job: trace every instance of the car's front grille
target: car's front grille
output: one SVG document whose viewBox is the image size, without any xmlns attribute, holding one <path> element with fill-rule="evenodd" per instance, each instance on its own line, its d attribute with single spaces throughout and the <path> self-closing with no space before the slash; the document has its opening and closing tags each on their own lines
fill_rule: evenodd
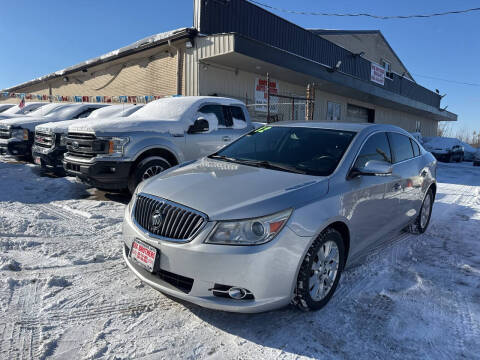
<svg viewBox="0 0 480 360">
<path fill-rule="evenodd" d="M 53 148 L 55 145 L 55 134 L 37 130 L 35 133 L 35 145 L 45 148 Z"/>
<path fill-rule="evenodd" d="M 11 138 L 11 131 L 7 128 L 0 128 L 0 139 L 7 139 Z"/>
<path fill-rule="evenodd" d="M 143 194 L 139 194 L 136 199 L 133 217 L 138 226 L 145 230 L 152 236 L 167 240 L 185 242 L 191 240 L 207 221 L 206 215 L 194 210 L 166 200 L 149 195 Z"/>
<path fill-rule="evenodd" d="M 94 134 L 82 133 L 75 133 L 69 132 L 66 141 L 67 150 L 69 155 L 76 157 L 84 158 L 89 159 L 95 157 L 97 153 L 104 151 L 102 144 L 97 140 Z"/>
</svg>

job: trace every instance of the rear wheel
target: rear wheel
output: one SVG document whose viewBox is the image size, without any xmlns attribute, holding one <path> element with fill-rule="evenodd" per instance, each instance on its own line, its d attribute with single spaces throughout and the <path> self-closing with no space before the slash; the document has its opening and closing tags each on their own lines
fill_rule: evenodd
<svg viewBox="0 0 480 360">
<path fill-rule="evenodd" d="M 342 237 L 339 232 L 333 229 L 327 229 L 315 240 L 309 249 L 302 264 L 297 280 L 295 303 L 303 311 L 318 310 L 325 306 L 333 295 L 338 284 L 345 262 L 345 250 Z"/>
<path fill-rule="evenodd" d="M 431 187 L 427 192 L 421 207 L 420 212 L 414 223 L 410 226 L 409 231 L 416 234 L 421 234 L 425 232 L 428 227 L 431 217 L 432 207 L 433 209 L 434 196 Z"/>
<path fill-rule="evenodd" d="M 133 171 L 130 176 L 128 186 L 129 193 L 133 193 L 138 184 L 145 180 L 157 175 L 171 167 L 168 161 L 163 158 L 154 156 L 144 159 L 138 163 Z"/>
</svg>

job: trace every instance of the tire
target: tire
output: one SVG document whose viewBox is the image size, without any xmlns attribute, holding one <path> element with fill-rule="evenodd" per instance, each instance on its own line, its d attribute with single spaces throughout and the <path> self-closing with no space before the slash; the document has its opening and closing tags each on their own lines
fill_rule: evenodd
<svg viewBox="0 0 480 360">
<path fill-rule="evenodd" d="M 132 194 L 139 183 L 146 179 L 154 176 L 159 174 L 167 169 L 171 167 L 170 163 L 162 157 L 152 156 L 144 159 L 137 164 L 131 174 L 129 178 L 128 187 L 129 192 Z"/>
<path fill-rule="evenodd" d="M 297 280 L 294 302 L 298 308 L 304 311 L 315 311 L 324 307 L 333 295 L 340 279 L 345 263 L 346 255 L 342 236 L 339 232 L 330 228 L 322 232 L 316 240 L 311 245 L 302 263 Z M 327 260 L 331 255 L 335 261 L 326 262 L 331 265 L 328 267 L 321 263 L 320 252 L 324 254 L 330 243 L 330 251 L 335 251 L 331 244 L 336 244 L 337 256 L 333 256 L 335 253 L 327 253 Z M 321 293 L 315 291 L 315 289 L 320 289 Z M 336 268 L 336 273 L 331 272 Z M 317 267 L 319 269 L 313 270 Z"/>
<path fill-rule="evenodd" d="M 432 210 L 434 201 L 434 196 L 431 187 L 427 192 L 423 201 L 422 206 L 418 215 L 414 222 L 408 229 L 409 232 L 416 234 L 423 234 L 428 227 L 431 217 Z M 426 215 L 424 211 L 429 211 Z M 427 204 L 428 200 L 430 202 Z M 423 215 L 423 220 L 422 218 Z"/>
</svg>

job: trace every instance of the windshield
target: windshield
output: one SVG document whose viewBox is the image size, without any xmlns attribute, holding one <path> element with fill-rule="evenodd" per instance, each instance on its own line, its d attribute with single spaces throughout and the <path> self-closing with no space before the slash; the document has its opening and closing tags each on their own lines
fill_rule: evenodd
<svg viewBox="0 0 480 360">
<path fill-rule="evenodd" d="M 322 176 L 329 176 L 336 168 L 347 148 L 355 135 L 354 132 L 324 129 L 297 127 L 271 126 L 265 126 L 248 134 L 211 156 L 211 158 L 240 163 L 247 165 L 262 167 L 283 171 Z"/>
<path fill-rule="evenodd" d="M 80 105 L 71 105 L 73 104 L 65 105 L 64 103 L 64 105 L 51 110 L 46 114 L 43 116 L 50 117 L 54 117 L 63 119 L 68 120 L 78 112 L 79 106 Z"/>
<path fill-rule="evenodd" d="M 189 110 L 192 104 L 192 100 L 187 98 L 175 97 L 170 98 L 166 98 L 157 100 L 149 103 L 134 113 L 131 117 L 134 118 L 151 119 L 170 120 L 175 121 L 179 120 L 186 111 Z"/>
<path fill-rule="evenodd" d="M 27 114 L 29 115 L 36 110 L 44 105 L 43 103 L 26 103 L 24 107 L 22 108 L 21 108 L 17 105 L 14 106 L 3 112 L 2 115 L 14 115 L 21 114 L 25 115 Z"/>
<path fill-rule="evenodd" d="M 57 109 L 57 108 L 66 106 L 65 104 L 53 103 L 49 103 L 29 113 L 30 116 L 45 116 L 51 112 Z"/>
</svg>

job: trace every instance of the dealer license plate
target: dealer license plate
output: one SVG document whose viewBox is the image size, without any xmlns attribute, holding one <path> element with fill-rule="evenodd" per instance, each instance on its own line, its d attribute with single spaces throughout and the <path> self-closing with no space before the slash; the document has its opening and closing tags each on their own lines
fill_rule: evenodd
<svg viewBox="0 0 480 360">
<path fill-rule="evenodd" d="M 141 266 L 150 272 L 153 272 L 154 268 L 155 261 L 157 254 L 157 249 L 136 239 L 132 244 L 132 247 L 130 253 L 130 257 Z"/>
<path fill-rule="evenodd" d="M 34 163 L 38 165 L 41 165 L 41 158 L 39 157 L 34 157 Z"/>
</svg>

